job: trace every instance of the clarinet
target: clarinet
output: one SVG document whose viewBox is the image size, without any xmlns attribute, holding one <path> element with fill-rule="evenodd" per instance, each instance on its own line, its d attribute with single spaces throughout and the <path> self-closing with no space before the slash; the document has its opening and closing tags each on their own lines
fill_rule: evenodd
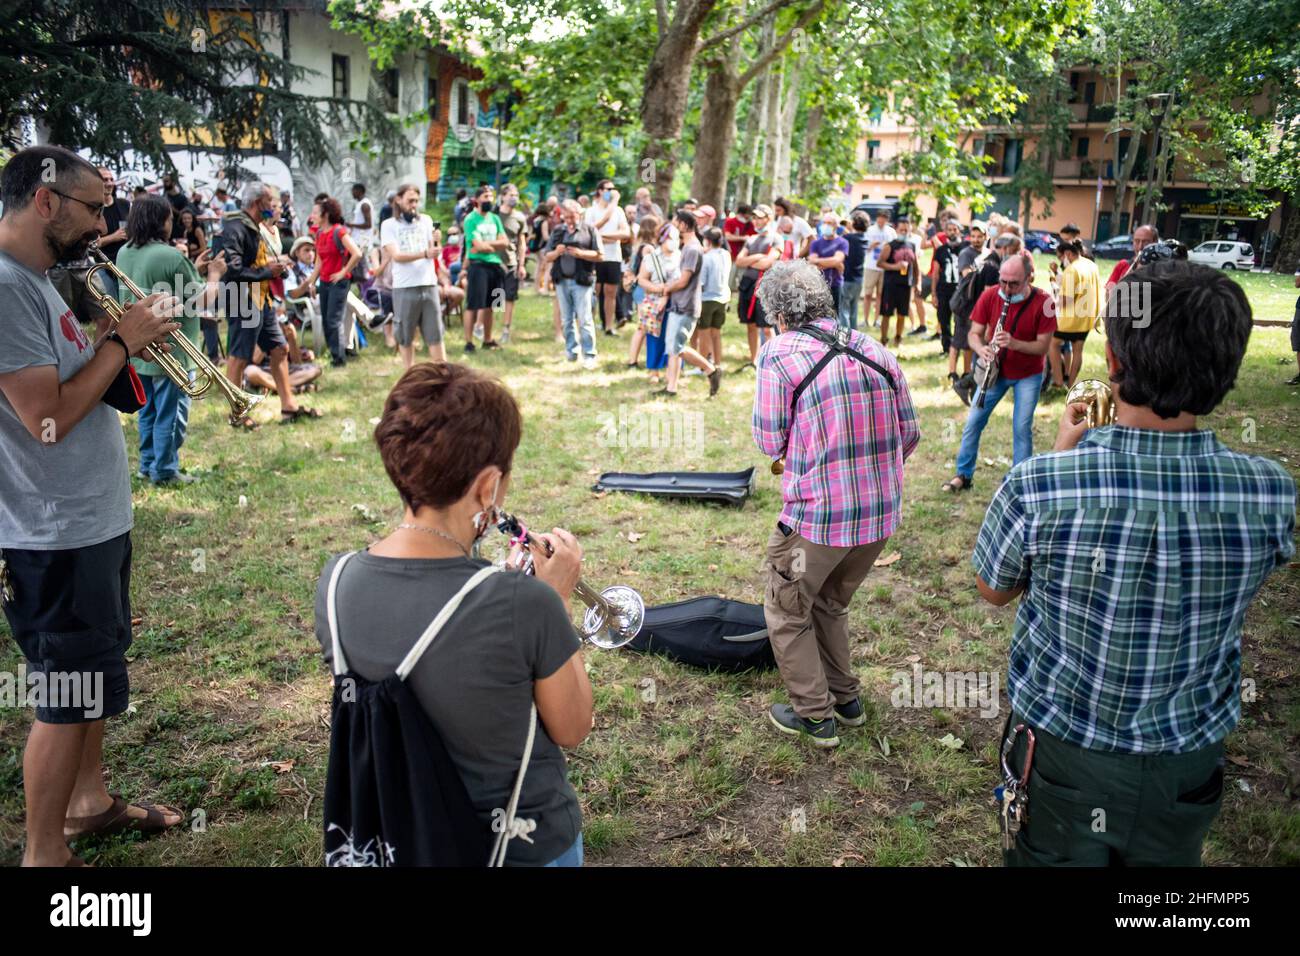
<svg viewBox="0 0 1300 956">
<path fill-rule="evenodd" d="M 995 349 L 992 359 L 984 368 L 984 374 L 980 378 L 974 403 L 975 407 L 981 408 L 985 406 L 986 395 L 989 387 L 996 382 L 1001 354 L 1001 347 Z M 1000 314 L 994 329 L 994 338 L 1001 329 L 1009 310 L 1010 304 L 1004 297 Z"/>
</svg>

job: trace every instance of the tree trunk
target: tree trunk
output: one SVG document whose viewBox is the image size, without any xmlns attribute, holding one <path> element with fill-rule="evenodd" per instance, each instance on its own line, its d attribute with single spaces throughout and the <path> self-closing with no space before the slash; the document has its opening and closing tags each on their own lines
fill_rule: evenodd
<svg viewBox="0 0 1300 956">
<path fill-rule="evenodd" d="M 731 57 L 712 63 L 708 73 L 700 119 L 701 135 L 696 143 L 692 181 L 690 194 L 702 203 L 709 204 L 720 210 L 724 208 L 729 158 L 736 134 L 736 115 L 739 98 L 738 77 Z"/>
<path fill-rule="evenodd" d="M 780 141 L 780 100 L 784 75 L 789 66 L 783 66 L 781 73 L 773 70 L 769 76 L 762 131 L 763 135 L 763 158 L 761 178 L 762 188 L 766 194 L 775 195 L 774 188 Z"/>
<path fill-rule="evenodd" d="M 664 210 L 670 206 L 671 190 L 678 160 L 678 149 L 687 102 L 690 77 L 700 30 L 704 22 L 719 0 L 678 0 L 670 22 L 660 34 L 659 41 L 646 72 L 640 111 L 640 120 L 647 140 L 639 174 L 642 181 L 651 188 L 655 200 Z"/>
<path fill-rule="evenodd" d="M 774 191 L 779 195 L 784 195 L 790 191 L 790 184 L 793 129 L 798 103 L 798 98 L 806 56 L 804 52 L 792 66 L 783 92 L 784 98 L 780 113 L 779 132 L 779 155 L 774 184 Z"/>
<path fill-rule="evenodd" d="M 1273 269 L 1274 273 L 1287 274 L 1295 272 L 1300 266 L 1300 189 L 1295 194 L 1285 199 L 1283 209 L 1277 249 L 1274 256 Z"/>
<path fill-rule="evenodd" d="M 810 108 L 806 121 L 805 132 L 803 138 L 804 147 L 801 151 L 796 186 L 796 192 L 801 195 L 807 195 L 813 169 L 814 155 L 816 151 L 817 141 L 823 119 L 823 108 L 820 104 Z"/>
<path fill-rule="evenodd" d="M 1145 131 L 1140 134 L 1135 128 L 1131 135 L 1128 152 L 1124 156 L 1122 163 L 1119 158 L 1120 138 L 1116 135 L 1115 183 L 1112 210 L 1112 235 L 1119 235 L 1120 224 L 1127 187 L 1131 180 L 1139 151 L 1138 146 L 1141 135 L 1145 135 Z M 1130 234 L 1134 225 L 1130 222 Z"/>
<path fill-rule="evenodd" d="M 756 175 L 759 168 L 761 149 L 761 122 L 766 101 L 767 84 L 772 71 L 769 66 L 758 75 L 745 122 L 745 132 L 741 148 L 742 170 L 738 178 L 737 191 L 737 203 L 754 204 L 754 198 Z"/>
</svg>

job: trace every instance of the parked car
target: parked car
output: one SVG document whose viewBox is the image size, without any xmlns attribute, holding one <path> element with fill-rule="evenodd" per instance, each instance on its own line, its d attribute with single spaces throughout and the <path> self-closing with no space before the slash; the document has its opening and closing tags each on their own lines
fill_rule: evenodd
<svg viewBox="0 0 1300 956">
<path fill-rule="evenodd" d="M 1124 234 L 1101 241 L 1095 242 L 1092 247 L 1093 257 L 1105 259 L 1132 259 L 1134 251 L 1131 235 Z"/>
<path fill-rule="evenodd" d="M 1227 270 L 1239 269 L 1252 270 L 1255 264 L 1253 247 L 1247 242 L 1211 240 L 1203 242 L 1190 251 L 1188 257 L 1189 261 Z"/>
<path fill-rule="evenodd" d="M 885 211 L 891 224 L 897 220 L 899 205 L 899 200 L 890 201 L 862 201 L 852 209 L 849 218 L 855 213 L 860 211 L 866 214 L 873 224 L 878 211 Z"/>
<path fill-rule="evenodd" d="M 1027 249 L 1032 252 L 1050 253 L 1056 250 L 1058 242 L 1056 235 L 1044 230 L 1029 230 L 1025 235 L 1024 244 Z"/>
</svg>

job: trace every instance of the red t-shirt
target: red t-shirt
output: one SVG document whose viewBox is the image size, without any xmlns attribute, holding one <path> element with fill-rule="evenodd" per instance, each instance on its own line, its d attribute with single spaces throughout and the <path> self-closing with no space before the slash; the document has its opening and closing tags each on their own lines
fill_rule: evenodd
<svg viewBox="0 0 1300 956">
<path fill-rule="evenodd" d="M 1130 260 L 1120 260 L 1115 266 L 1110 275 L 1108 280 L 1108 284 L 1116 284 L 1122 280 L 1129 270 L 1131 265 Z"/>
<path fill-rule="evenodd" d="M 1057 325 L 1055 315 L 1048 315 L 1045 308 L 1050 299 L 1042 289 L 1034 288 L 1029 299 L 1009 306 L 1005 326 L 1015 339 L 1030 343 L 1042 334 L 1055 331 Z M 1018 380 L 1044 372 L 1045 357 L 1007 349 L 1002 360 L 1000 376 L 1008 380 Z M 992 330 L 998 320 L 1003 303 L 995 286 L 982 292 L 971 315 L 971 323 L 986 326 L 985 341 L 992 338 Z"/>
<path fill-rule="evenodd" d="M 348 234 L 346 228 L 340 224 L 320 229 L 316 239 L 317 256 L 321 267 L 320 272 L 321 280 L 327 282 L 331 281 L 331 277 L 341 270 L 349 258 L 349 254 L 341 239 Z"/>
<path fill-rule="evenodd" d="M 753 236 L 756 231 L 752 222 L 743 221 L 736 217 L 728 217 L 724 222 L 724 233 L 737 234 L 745 236 Z M 728 241 L 733 262 L 743 249 L 744 241 Z"/>
</svg>

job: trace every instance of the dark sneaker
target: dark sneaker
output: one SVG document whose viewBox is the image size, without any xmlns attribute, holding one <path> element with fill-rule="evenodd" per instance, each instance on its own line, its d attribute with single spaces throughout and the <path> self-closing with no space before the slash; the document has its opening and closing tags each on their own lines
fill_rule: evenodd
<svg viewBox="0 0 1300 956">
<path fill-rule="evenodd" d="M 669 390 L 666 388 L 651 392 L 653 398 L 676 399 L 677 397 L 677 392 Z"/>
<path fill-rule="evenodd" d="M 176 475 L 155 480 L 153 484 L 159 487 L 168 487 L 189 485 L 201 480 L 196 476 L 183 473 L 178 473 Z"/>
<path fill-rule="evenodd" d="M 859 696 L 844 704 L 836 704 L 834 708 L 835 719 L 844 725 L 850 727 L 859 727 L 866 723 L 866 716 Z"/>
<path fill-rule="evenodd" d="M 965 406 L 970 407 L 974 389 L 973 382 L 964 377 L 955 381 L 952 386 L 953 389 Z"/>
<path fill-rule="evenodd" d="M 1288 386 L 1300 386 L 1300 374 L 1299 374 L 1289 380 L 1285 384 Z"/>
<path fill-rule="evenodd" d="M 773 704 L 769 710 L 769 718 L 773 726 L 781 733 L 796 737 L 806 735 L 814 746 L 821 748 L 832 748 L 838 745 L 839 741 L 837 734 L 836 721 L 834 717 L 817 720 L 803 718 L 796 714 L 790 704 Z"/>
<path fill-rule="evenodd" d="M 463 351 L 466 353 L 472 353 L 478 350 L 473 342 L 466 342 Z"/>
<path fill-rule="evenodd" d="M 906 333 L 907 337 L 911 337 L 925 334 L 925 327 L 918 327 L 920 328 L 915 328 Z"/>
<path fill-rule="evenodd" d="M 722 368 L 718 366 L 708 375 L 709 387 L 709 397 L 715 396 L 718 391 L 723 374 Z"/>
</svg>

